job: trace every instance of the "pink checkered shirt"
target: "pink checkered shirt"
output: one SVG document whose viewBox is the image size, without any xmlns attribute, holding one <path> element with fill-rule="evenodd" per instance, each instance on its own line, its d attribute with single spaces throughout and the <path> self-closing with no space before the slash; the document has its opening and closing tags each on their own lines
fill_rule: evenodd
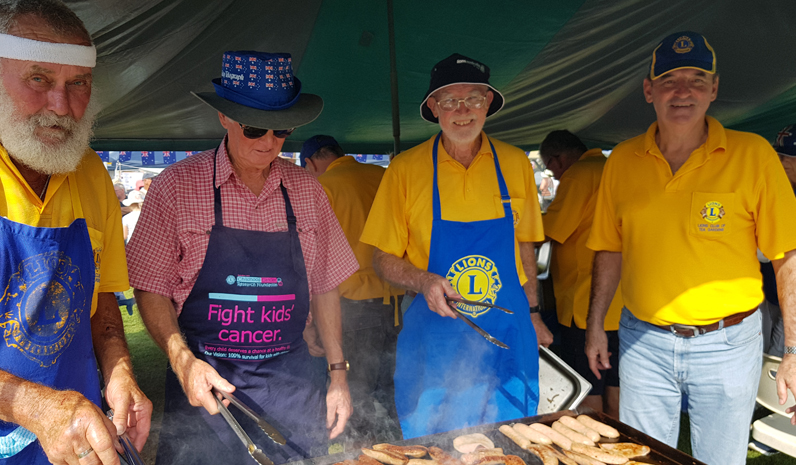
<svg viewBox="0 0 796 465">
<path fill-rule="evenodd" d="M 157 176 L 147 193 L 140 218 L 126 250 L 131 284 L 135 289 L 151 292 L 171 298 L 179 314 L 196 280 L 205 256 L 214 219 L 213 160 L 214 150 L 209 150 L 172 165 Z M 285 204 L 279 188 L 280 179 L 286 188 L 295 213 L 311 294 L 322 294 L 333 289 L 358 270 L 358 263 L 319 183 L 303 169 L 286 160 L 278 159 L 274 161 L 262 192 L 257 197 L 247 188 L 235 173 L 227 156 L 226 143 L 219 145 L 216 183 L 221 189 L 224 225 L 232 228 L 270 232 L 287 231 Z"/>
</svg>

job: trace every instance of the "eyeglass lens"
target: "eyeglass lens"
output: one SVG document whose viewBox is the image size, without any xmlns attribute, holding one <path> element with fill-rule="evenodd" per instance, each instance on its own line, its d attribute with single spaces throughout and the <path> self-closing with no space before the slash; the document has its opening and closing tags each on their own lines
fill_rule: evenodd
<svg viewBox="0 0 796 465">
<path fill-rule="evenodd" d="M 465 106 L 470 109 L 480 109 L 484 104 L 486 100 L 486 96 L 473 96 L 462 99 L 448 99 L 440 101 L 438 103 L 441 109 L 445 111 L 454 111 L 458 109 L 461 102 L 464 102 Z"/>
<path fill-rule="evenodd" d="M 270 129 L 258 128 L 250 126 L 246 126 L 239 123 L 245 137 L 249 139 L 257 139 L 262 137 L 267 134 Z M 289 136 L 296 128 L 290 128 L 292 129 L 278 130 L 273 130 L 274 136 L 278 138 L 285 138 Z"/>
</svg>

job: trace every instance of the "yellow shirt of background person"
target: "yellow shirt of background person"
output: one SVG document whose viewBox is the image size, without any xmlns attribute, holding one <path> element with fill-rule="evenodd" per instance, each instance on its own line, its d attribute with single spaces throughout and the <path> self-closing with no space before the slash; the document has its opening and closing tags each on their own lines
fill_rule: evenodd
<svg viewBox="0 0 796 465">
<path fill-rule="evenodd" d="M 622 294 L 625 305 L 638 318 L 656 325 L 683 324 L 706 325 L 728 316 L 755 308 L 763 299 L 761 276 L 755 251 L 758 247 L 768 259 L 780 259 L 786 251 L 796 249 L 796 216 L 796 198 L 775 152 L 764 139 L 753 134 L 727 130 L 714 118 L 708 117 L 708 138 L 673 176 L 655 141 L 657 123 L 653 123 L 646 133 L 618 145 L 608 159 L 599 190 L 595 217 L 587 246 L 593 250 L 622 252 L 621 276 Z"/>
<path fill-rule="evenodd" d="M 373 246 L 360 242 L 359 237 L 363 229 L 374 198 L 385 171 L 382 167 L 357 162 L 353 156 L 343 156 L 332 161 L 318 180 L 324 189 L 334 212 L 358 261 L 360 267 L 358 271 L 338 286 L 340 296 L 352 300 L 362 300 L 386 297 L 403 295 L 404 291 L 390 286 L 376 275 L 372 265 Z"/>
<path fill-rule="evenodd" d="M 419 269 L 426 270 L 428 265 L 433 213 L 432 196 L 434 169 L 432 162 L 432 150 L 435 137 L 397 156 L 386 171 L 361 238 L 362 242 L 372 245 L 385 252 L 400 257 L 407 257 L 410 263 Z M 491 148 L 486 136 L 482 131 L 480 150 L 467 170 L 445 151 L 443 144 L 439 144 L 438 152 L 439 188 L 442 219 L 450 221 L 475 221 L 502 218 L 504 215 Z M 519 149 L 490 137 L 494 145 L 510 197 L 515 226 L 515 255 L 520 283 L 527 281 L 520 259 L 518 242 L 541 242 L 544 236 L 533 170 L 525 153 Z"/>
<path fill-rule="evenodd" d="M 104 165 L 96 153 L 92 151 L 87 152 L 77 170 L 69 175 L 52 175 L 43 203 L 30 188 L 2 146 L 0 147 L 0 215 L 12 221 L 35 227 L 68 227 L 75 219 L 72 205 L 71 180 L 76 182 L 82 208 L 91 241 L 96 269 L 91 315 L 96 311 L 98 292 L 123 292 L 129 288 L 119 203 L 112 186 L 112 182 Z"/>
<path fill-rule="evenodd" d="M 561 177 L 555 198 L 543 216 L 544 230 L 546 236 L 558 243 L 553 246 L 551 269 L 559 323 L 569 328 L 573 321 L 578 328 L 586 329 L 586 320 L 588 312 L 593 260 L 595 252 L 585 246 L 593 220 L 599 184 L 606 159 L 600 148 L 587 150 Z M 622 307 L 621 284 L 609 308 L 604 325 L 605 331 L 614 331 L 618 330 Z"/>
</svg>

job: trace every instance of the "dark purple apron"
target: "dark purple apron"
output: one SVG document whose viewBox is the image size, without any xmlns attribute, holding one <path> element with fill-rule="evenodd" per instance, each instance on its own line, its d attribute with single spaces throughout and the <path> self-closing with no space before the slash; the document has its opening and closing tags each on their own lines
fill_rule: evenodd
<svg viewBox="0 0 796 465">
<path fill-rule="evenodd" d="M 326 377 L 324 372 L 313 368 L 312 360 L 302 336 L 309 311 L 309 292 L 307 276 L 292 206 L 285 187 L 279 183 L 286 207 L 287 232 L 262 232 L 224 227 L 220 189 L 215 186 L 215 164 L 214 160 L 214 207 L 215 217 L 203 266 L 179 316 L 179 325 L 190 348 L 197 357 L 213 366 L 221 376 L 237 387 L 235 395 L 264 417 L 286 437 L 288 446 L 278 446 L 271 442 L 254 423 L 234 408 L 229 408 L 255 443 L 277 464 L 327 453 L 325 410 Z M 164 416 L 157 459 L 158 464 L 197 463 L 251 464 L 252 460 L 246 449 L 220 415 L 210 416 L 204 408 L 190 405 L 173 371 L 169 369 L 167 373 Z"/>
</svg>

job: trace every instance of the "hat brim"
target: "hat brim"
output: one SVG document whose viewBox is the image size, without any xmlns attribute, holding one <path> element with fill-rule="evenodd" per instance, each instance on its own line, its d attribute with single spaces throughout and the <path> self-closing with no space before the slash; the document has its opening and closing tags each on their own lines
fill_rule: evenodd
<svg viewBox="0 0 796 465">
<path fill-rule="evenodd" d="M 319 116 L 323 108 L 323 101 L 321 97 L 313 94 L 302 93 L 295 104 L 287 109 L 279 110 L 261 110 L 236 103 L 219 96 L 213 92 L 190 92 L 203 102 L 233 120 L 241 124 L 258 128 L 281 130 L 297 128 L 312 122 Z"/>
<path fill-rule="evenodd" d="M 421 117 L 425 120 L 435 124 L 439 122 L 437 117 L 434 116 L 432 111 L 427 105 L 428 98 L 435 92 L 441 89 L 454 85 L 464 84 L 485 85 L 493 92 L 494 96 L 486 115 L 487 119 L 501 110 L 505 103 L 503 95 L 495 88 L 489 84 L 481 82 L 454 82 L 428 91 L 420 106 Z"/>
<path fill-rule="evenodd" d="M 791 154 L 780 151 L 775 148 L 775 152 L 776 151 L 778 155 L 792 158 L 796 158 L 796 154 Z"/>
</svg>

